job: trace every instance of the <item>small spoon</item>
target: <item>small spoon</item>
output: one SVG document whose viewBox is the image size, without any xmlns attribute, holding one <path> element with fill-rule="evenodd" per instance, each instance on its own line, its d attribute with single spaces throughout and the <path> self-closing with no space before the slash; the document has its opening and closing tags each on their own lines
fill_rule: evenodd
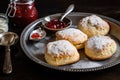
<svg viewBox="0 0 120 80">
<path fill-rule="evenodd" d="M 74 4 L 71 4 L 67 9 L 60 19 L 61 22 L 66 16 L 67 15 L 71 12 L 72 12 L 74 8 Z"/>
<path fill-rule="evenodd" d="M 5 49 L 6 53 L 5 51 L 5 57 L 3 67 L 3 72 L 7 74 L 11 73 L 12 71 L 12 66 L 10 52 L 10 46 L 14 44 L 18 41 L 18 35 L 16 33 L 10 32 L 3 32 L 5 33 L 1 33 L 0 36 L 0 45 L 6 46 L 6 51 Z"/>
<path fill-rule="evenodd" d="M 74 7 L 74 4 L 71 4 L 67 9 L 63 15 L 61 16 L 60 21 L 62 21 L 69 13 L 73 11 Z M 50 22 L 51 19 L 50 16 L 48 16 L 43 19 L 47 22 Z"/>
<path fill-rule="evenodd" d="M 50 17 L 48 16 L 44 18 L 45 21 L 50 22 Z"/>
<path fill-rule="evenodd" d="M 31 32 L 30 35 L 29 39 L 34 41 L 38 41 L 44 38 L 45 36 L 46 38 L 46 34 L 45 30 L 44 30 L 40 27 L 36 29 Z"/>
</svg>

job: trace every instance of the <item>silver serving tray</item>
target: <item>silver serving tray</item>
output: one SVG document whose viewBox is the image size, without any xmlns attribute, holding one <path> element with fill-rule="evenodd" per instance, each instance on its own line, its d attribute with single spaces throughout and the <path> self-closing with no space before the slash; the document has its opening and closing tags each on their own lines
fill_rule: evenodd
<svg viewBox="0 0 120 80">
<path fill-rule="evenodd" d="M 109 33 L 108 35 L 115 40 L 118 45 L 117 46 L 117 50 L 115 54 L 110 58 L 102 61 L 93 61 L 88 58 L 84 55 L 84 50 L 79 50 L 81 57 L 81 59 L 77 62 L 69 65 L 61 66 L 58 67 L 50 65 L 45 61 L 44 56 L 45 51 L 46 47 L 46 44 L 51 41 L 56 40 L 54 39 L 55 37 L 55 33 L 47 32 L 47 36 L 43 39 L 39 41 L 36 42 L 32 41 L 29 40 L 29 36 L 31 32 L 32 31 L 39 26 L 41 22 L 44 19 L 42 18 L 41 18 L 28 25 L 23 31 L 20 38 L 20 43 L 23 50 L 28 57 L 35 62 L 46 67 L 58 70 L 74 72 L 81 72 L 94 71 L 103 69 L 111 67 L 120 63 L 120 45 L 119 47 L 120 41 L 120 35 L 119 37 L 120 31 L 120 22 L 117 21 L 111 18 L 105 16 L 99 15 L 97 16 L 99 16 L 105 20 L 109 23 L 111 28 Z M 92 13 L 84 13 L 74 12 L 68 15 L 68 16 L 73 22 L 72 26 L 70 27 L 76 27 L 77 24 L 80 19 L 86 16 L 92 15 Z M 59 16 L 62 14 L 60 13 L 58 14 L 50 15 L 51 17 L 54 16 Z"/>
</svg>

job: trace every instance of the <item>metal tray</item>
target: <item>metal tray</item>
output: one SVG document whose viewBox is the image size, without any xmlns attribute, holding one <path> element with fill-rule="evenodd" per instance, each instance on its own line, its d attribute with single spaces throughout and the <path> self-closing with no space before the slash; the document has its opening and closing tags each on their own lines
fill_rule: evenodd
<svg viewBox="0 0 120 80">
<path fill-rule="evenodd" d="M 117 50 L 115 54 L 110 58 L 106 60 L 100 61 L 93 61 L 87 58 L 84 54 L 84 50 L 79 50 L 79 51 L 81 55 L 81 59 L 77 62 L 69 65 L 61 66 L 58 67 L 50 65 L 45 61 L 44 56 L 45 51 L 46 47 L 46 44 L 51 41 L 53 41 L 55 37 L 55 33 L 47 32 L 47 36 L 43 39 L 37 42 L 31 41 L 29 40 L 29 36 L 31 32 L 32 31 L 40 25 L 40 22 L 44 19 L 42 18 L 41 18 L 28 25 L 23 31 L 20 38 L 20 43 L 23 50 L 28 57 L 35 62 L 46 67 L 58 70 L 74 72 L 81 72 L 94 71 L 103 69 L 111 67 L 120 63 L 120 35 L 119 37 L 120 29 L 120 22 L 117 21 L 111 18 L 105 16 L 99 15 L 97 16 L 99 16 L 105 20 L 109 23 L 111 28 L 109 33 L 108 35 L 116 41 L 117 45 Z M 77 24 L 80 19 L 86 16 L 92 15 L 92 13 L 84 13 L 74 12 L 68 15 L 68 17 L 73 21 L 73 25 L 70 27 L 76 27 Z M 61 14 L 60 12 L 59 14 L 49 15 L 52 16 L 60 16 Z"/>
</svg>

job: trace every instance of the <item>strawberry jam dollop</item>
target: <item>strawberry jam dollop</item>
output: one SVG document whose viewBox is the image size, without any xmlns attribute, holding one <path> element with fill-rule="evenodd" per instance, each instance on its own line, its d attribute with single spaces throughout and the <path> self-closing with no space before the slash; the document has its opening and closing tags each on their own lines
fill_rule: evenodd
<svg viewBox="0 0 120 80">
<path fill-rule="evenodd" d="M 43 37 L 38 33 L 34 33 L 30 36 L 33 38 L 37 38 L 35 39 L 40 38 Z"/>
<path fill-rule="evenodd" d="M 65 22 L 61 21 L 58 19 L 54 19 L 52 20 L 44 25 L 46 25 L 46 27 L 53 29 L 61 29 L 67 27 L 67 24 Z"/>
</svg>

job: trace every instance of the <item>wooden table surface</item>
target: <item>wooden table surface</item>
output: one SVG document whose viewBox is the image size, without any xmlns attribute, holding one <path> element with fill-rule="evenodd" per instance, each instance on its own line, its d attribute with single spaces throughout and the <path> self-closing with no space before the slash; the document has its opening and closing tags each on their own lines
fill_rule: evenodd
<svg viewBox="0 0 120 80">
<path fill-rule="evenodd" d="M 117 65 L 113 67 L 106 69 L 93 72 L 65 72 L 52 69 L 45 67 L 34 62 L 27 57 L 22 50 L 20 46 L 20 45 L 19 41 L 16 45 L 10 47 L 12 51 L 11 51 L 13 67 L 13 71 L 11 74 L 7 75 L 2 72 L 2 68 L 4 56 L 4 48 L 2 45 L 0 48 L 0 80 L 43 80 L 72 80 L 70 79 L 79 80 L 116 80 L 120 80 L 120 64 Z M 39 18 L 46 16 L 51 14 L 60 13 L 64 12 L 69 5 L 73 3 L 74 5 L 75 3 L 75 8 L 73 12 L 83 12 L 100 14 L 106 16 L 113 18 L 119 21 L 120 21 L 120 1 L 118 0 L 51 0 L 36 0 L 35 3 L 37 9 L 39 13 Z M 9 2 L 8 0 L 0 0 L 0 13 L 5 13 L 6 10 Z M 10 31 L 13 31 L 19 34 L 19 37 L 23 29 L 18 30 L 20 29 L 18 27 L 14 28 L 11 25 L 10 27 Z"/>
</svg>

